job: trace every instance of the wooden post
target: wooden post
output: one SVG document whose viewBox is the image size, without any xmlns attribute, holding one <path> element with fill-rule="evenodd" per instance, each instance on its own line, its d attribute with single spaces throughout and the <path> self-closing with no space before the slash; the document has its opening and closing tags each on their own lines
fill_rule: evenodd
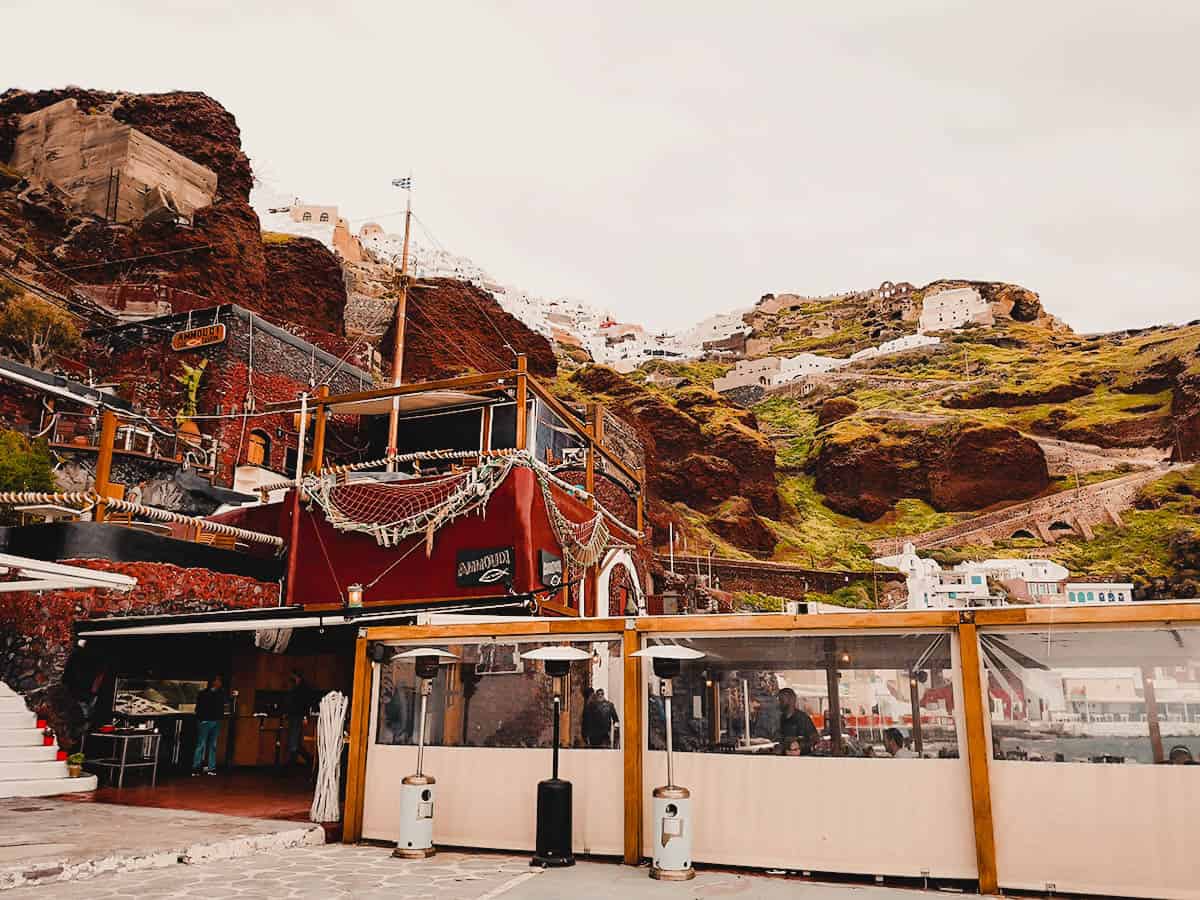
<svg viewBox="0 0 1200 900">
<path fill-rule="evenodd" d="M 527 410 L 528 390 L 527 357 L 520 353 L 517 358 L 516 393 L 516 449 L 521 450 L 527 449 Z"/>
<path fill-rule="evenodd" d="M 117 425 L 117 417 L 111 410 L 105 409 L 102 415 L 99 442 L 99 450 L 93 488 L 100 498 L 93 514 L 93 521 L 104 522 L 107 506 L 106 499 L 112 490 L 110 481 L 114 447 Z"/>
<path fill-rule="evenodd" d="M 328 385 L 322 385 L 317 389 L 316 398 L 317 402 L 314 425 L 312 453 L 308 468 L 310 472 L 320 472 L 323 466 L 323 462 L 325 443 L 325 434 L 327 423 L 327 408 L 323 401 L 329 396 L 330 391 Z"/>
<path fill-rule="evenodd" d="M 480 448 L 482 452 L 490 449 L 490 441 L 492 426 L 492 406 L 483 406 L 481 421 L 481 431 Z"/>
<path fill-rule="evenodd" d="M 921 757 L 923 750 L 923 741 L 922 726 L 920 717 L 919 686 L 915 671 L 909 671 L 910 689 L 910 701 L 913 712 L 912 737 L 915 752 Z"/>
<path fill-rule="evenodd" d="M 990 791 L 989 759 L 985 717 L 986 713 L 984 684 L 979 652 L 979 640 L 973 612 L 965 610 L 960 613 L 958 629 L 961 671 L 963 682 L 963 714 L 971 787 L 976 852 L 980 894 L 995 894 L 998 889 L 994 828 Z"/>
<path fill-rule="evenodd" d="M 1159 721 L 1156 695 L 1153 680 L 1153 670 L 1147 666 L 1142 666 L 1141 670 L 1148 727 L 1153 759 L 1156 764 L 1164 762 L 1166 758 Z"/>
<path fill-rule="evenodd" d="M 367 639 L 361 630 L 355 646 L 354 672 L 349 723 L 349 735 L 345 806 L 343 817 L 343 843 L 355 843 L 361 839 L 363 806 L 365 794 L 365 774 L 372 688 L 371 665 L 367 655 Z"/>
<path fill-rule="evenodd" d="M 284 606 L 292 606 L 293 600 L 298 558 L 300 521 L 302 513 L 301 500 L 302 490 L 298 485 L 292 488 L 291 507 L 291 519 L 289 525 L 289 538 L 287 548 L 288 553 L 284 599 Z M 340 601 L 340 586 L 335 585 L 338 589 Z"/>
<path fill-rule="evenodd" d="M 645 528 L 644 517 L 645 519 L 645 467 L 638 469 L 638 491 L 636 499 L 636 531 L 643 532 Z"/>
<path fill-rule="evenodd" d="M 624 863 L 631 866 L 639 865 L 642 853 L 643 786 L 643 722 L 644 710 L 641 700 L 641 677 L 640 658 L 631 655 L 640 648 L 639 632 L 628 627 L 623 634 L 623 699 L 622 748 L 624 767 L 623 785 L 624 793 Z"/>
</svg>

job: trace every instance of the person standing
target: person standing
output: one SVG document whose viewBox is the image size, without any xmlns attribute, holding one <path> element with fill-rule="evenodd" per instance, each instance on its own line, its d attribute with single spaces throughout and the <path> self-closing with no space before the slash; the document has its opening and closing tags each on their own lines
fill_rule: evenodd
<svg viewBox="0 0 1200 900">
<path fill-rule="evenodd" d="M 620 721 L 613 702 L 607 700 L 604 689 L 596 689 L 586 701 L 582 716 L 582 732 L 587 747 L 594 748 L 612 748 L 612 728 Z"/>
<path fill-rule="evenodd" d="M 217 742 L 219 738 L 222 721 L 225 713 L 226 696 L 221 675 L 215 675 L 208 682 L 207 687 L 196 694 L 195 715 L 197 722 L 197 735 L 192 767 L 192 775 L 197 776 L 201 774 L 215 775 Z"/>
<path fill-rule="evenodd" d="M 795 691 L 790 688 L 783 688 L 777 695 L 780 711 L 780 720 L 779 729 L 781 742 L 786 749 L 792 739 L 800 741 L 801 755 L 811 755 L 820 737 L 819 733 L 808 713 L 800 707 Z"/>
<path fill-rule="evenodd" d="M 305 749 L 303 743 L 303 726 L 305 717 L 312 703 L 312 692 L 299 671 L 294 669 L 290 676 L 291 686 L 287 694 L 284 706 L 288 724 L 287 755 L 285 765 L 291 765 L 299 755 L 307 765 L 311 767 L 313 761 L 311 756 Z"/>
</svg>

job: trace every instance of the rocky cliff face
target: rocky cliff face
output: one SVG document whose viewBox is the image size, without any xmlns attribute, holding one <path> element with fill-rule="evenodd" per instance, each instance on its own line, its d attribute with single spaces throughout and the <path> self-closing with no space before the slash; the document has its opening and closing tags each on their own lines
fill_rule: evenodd
<svg viewBox="0 0 1200 900">
<path fill-rule="evenodd" d="M 1037 443 L 1008 427 L 958 423 L 932 428 L 897 422 L 860 424 L 834 432 L 821 443 L 814 464 L 817 489 L 824 494 L 828 505 L 835 510 L 871 522 L 892 509 L 898 499 L 909 497 L 924 499 L 940 511 L 979 510 L 996 502 L 1026 499 L 1043 491 L 1050 485 L 1045 457 Z"/>
<path fill-rule="evenodd" d="M 108 284 L 121 281 L 159 283 L 191 291 L 218 303 L 235 302 L 280 325 L 293 324 L 339 335 L 346 293 L 340 279 L 328 276 L 338 266 L 335 257 L 314 241 L 284 251 L 264 248 L 258 218 L 250 206 L 251 170 L 234 116 L 213 99 L 201 93 L 128 94 L 70 88 L 35 92 L 9 90 L 0 96 L 0 162 L 10 159 L 19 116 L 72 97 L 84 111 L 105 112 L 217 173 L 217 197 L 212 205 L 197 211 L 192 228 L 146 223 L 113 226 L 97 217 L 70 212 L 56 199 L 54 189 L 19 181 L 0 187 L 0 231 L 14 244 L 25 247 L 81 283 Z"/>
<path fill-rule="evenodd" d="M 699 512 L 710 514 L 713 530 L 744 549 L 770 550 L 775 538 L 757 516 L 777 517 L 780 508 L 775 479 L 775 452 L 769 441 L 758 431 L 756 418 L 751 412 L 737 408 L 708 389 L 693 388 L 682 390 L 674 403 L 604 366 L 587 366 L 574 371 L 567 384 L 582 397 L 602 402 L 635 428 L 645 448 L 650 520 L 660 528 L 671 515 L 664 503 L 681 502 Z"/>
<path fill-rule="evenodd" d="M 404 367 L 404 381 L 419 381 L 451 376 L 470 371 L 494 371 L 513 368 L 517 353 L 525 353 L 531 373 L 544 378 L 553 378 L 557 369 L 556 357 L 549 341 L 503 310 L 491 295 L 470 283 L 440 278 L 423 280 L 409 290 L 406 320 Z M 390 371 L 394 330 L 390 325 L 380 341 L 384 372 Z"/>
</svg>

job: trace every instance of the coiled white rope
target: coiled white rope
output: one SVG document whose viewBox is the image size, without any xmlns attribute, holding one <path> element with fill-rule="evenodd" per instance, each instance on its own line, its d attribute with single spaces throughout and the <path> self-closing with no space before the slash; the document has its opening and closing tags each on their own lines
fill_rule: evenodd
<svg viewBox="0 0 1200 900">
<path fill-rule="evenodd" d="M 343 729 L 347 706 L 347 697 L 338 691 L 332 691 L 323 697 L 319 705 L 317 736 L 318 769 L 315 793 L 309 819 L 314 822 L 336 822 L 341 820 L 340 800 L 340 782 L 341 754 L 344 738 Z"/>
</svg>

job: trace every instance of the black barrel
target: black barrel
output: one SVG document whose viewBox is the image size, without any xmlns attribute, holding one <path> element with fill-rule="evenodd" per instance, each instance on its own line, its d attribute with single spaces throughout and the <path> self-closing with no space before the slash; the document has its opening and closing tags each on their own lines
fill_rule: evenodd
<svg viewBox="0 0 1200 900">
<path fill-rule="evenodd" d="M 537 808 L 536 851 L 530 865 L 546 867 L 563 867 L 575 865 L 572 849 L 572 786 L 570 782 L 555 778 L 538 782 L 537 790 Z"/>
</svg>

